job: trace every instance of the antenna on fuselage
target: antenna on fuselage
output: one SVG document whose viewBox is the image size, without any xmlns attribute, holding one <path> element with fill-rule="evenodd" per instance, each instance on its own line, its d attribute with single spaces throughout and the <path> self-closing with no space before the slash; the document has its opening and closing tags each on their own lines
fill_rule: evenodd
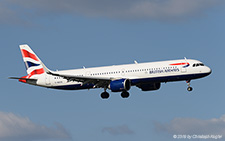
<svg viewBox="0 0 225 141">
<path fill-rule="evenodd" d="M 135 64 L 139 64 L 138 63 L 135 59 L 134 62 Z"/>
</svg>

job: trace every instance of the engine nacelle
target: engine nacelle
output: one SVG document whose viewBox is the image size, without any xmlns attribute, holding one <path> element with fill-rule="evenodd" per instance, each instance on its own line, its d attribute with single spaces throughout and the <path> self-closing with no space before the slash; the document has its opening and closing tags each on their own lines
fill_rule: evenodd
<svg viewBox="0 0 225 141">
<path fill-rule="evenodd" d="M 142 91 L 147 91 L 158 90 L 160 88 L 161 84 L 162 83 L 147 83 L 143 84 L 140 84 L 136 86 L 142 89 Z"/>
<path fill-rule="evenodd" d="M 131 83 L 129 79 L 120 79 L 118 80 L 114 80 L 110 82 L 109 88 L 110 88 L 112 92 L 116 92 L 127 91 L 131 88 Z"/>
</svg>

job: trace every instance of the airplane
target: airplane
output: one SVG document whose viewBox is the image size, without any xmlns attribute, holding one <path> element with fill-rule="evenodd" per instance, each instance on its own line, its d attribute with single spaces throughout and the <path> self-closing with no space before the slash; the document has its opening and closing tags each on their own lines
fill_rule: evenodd
<svg viewBox="0 0 225 141">
<path fill-rule="evenodd" d="M 27 75 L 22 77 L 8 77 L 11 79 L 16 79 L 21 82 L 33 85 L 49 88 L 67 90 L 74 90 L 87 89 L 102 88 L 105 90 L 101 94 L 101 98 L 108 99 L 110 95 L 107 91 L 107 88 L 113 92 L 121 92 L 121 98 L 128 98 L 131 86 L 135 86 L 139 88 L 143 91 L 151 91 L 160 89 L 162 83 L 177 81 L 186 81 L 188 86 L 187 90 L 192 91 L 193 89 L 190 85 L 191 80 L 205 77 L 211 74 L 211 69 L 198 60 L 190 59 L 185 59 L 164 61 L 141 63 L 136 62 L 135 60 L 133 64 L 118 65 L 98 67 L 77 69 L 70 70 L 54 71 L 47 68 L 44 64 L 26 43 L 19 46 L 22 54 L 23 60 L 25 64 L 27 72 Z"/>
</svg>

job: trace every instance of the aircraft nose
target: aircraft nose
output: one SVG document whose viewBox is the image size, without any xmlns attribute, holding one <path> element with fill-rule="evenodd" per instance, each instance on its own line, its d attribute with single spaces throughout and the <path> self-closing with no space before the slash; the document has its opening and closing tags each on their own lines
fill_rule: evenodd
<svg viewBox="0 0 225 141">
<path fill-rule="evenodd" d="M 206 73 L 208 73 L 208 75 L 212 73 L 212 72 L 211 68 L 210 68 L 206 66 Z"/>
</svg>

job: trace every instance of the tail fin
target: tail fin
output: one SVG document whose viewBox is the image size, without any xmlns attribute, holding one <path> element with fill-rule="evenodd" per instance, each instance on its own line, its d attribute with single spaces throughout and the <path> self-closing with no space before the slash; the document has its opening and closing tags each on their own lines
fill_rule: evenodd
<svg viewBox="0 0 225 141">
<path fill-rule="evenodd" d="M 47 70 L 43 68 L 46 67 L 42 65 L 44 65 L 38 57 L 27 44 L 23 44 L 25 45 L 19 45 L 22 55 L 25 65 L 27 72 L 28 76 L 27 74 L 26 78 L 29 78 L 33 76 L 34 75 L 39 75 L 45 73 L 45 70 Z"/>
</svg>

